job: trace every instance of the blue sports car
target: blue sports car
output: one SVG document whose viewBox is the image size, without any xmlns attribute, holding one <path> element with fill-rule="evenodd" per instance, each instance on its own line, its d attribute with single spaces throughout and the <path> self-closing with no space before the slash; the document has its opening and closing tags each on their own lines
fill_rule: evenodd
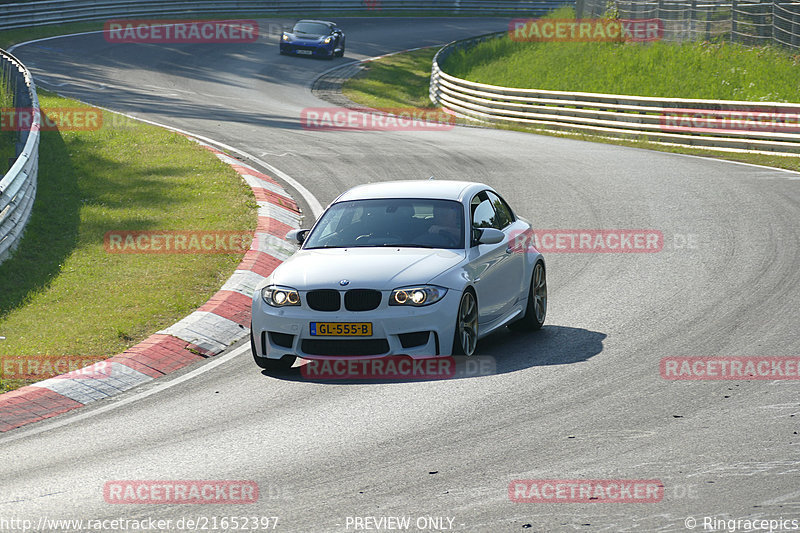
<svg viewBox="0 0 800 533">
<path fill-rule="evenodd" d="M 301 20 L 296 23 L 291 31 L 282 33 L 280 44 L 280 54 L 291 54 L 324 57 L 330 59 L 334 57 L 343 57 L 345 50 L 345 36 L 342 30 L 337 27 L 335 23 L 321 20 Z"/>
</svg>

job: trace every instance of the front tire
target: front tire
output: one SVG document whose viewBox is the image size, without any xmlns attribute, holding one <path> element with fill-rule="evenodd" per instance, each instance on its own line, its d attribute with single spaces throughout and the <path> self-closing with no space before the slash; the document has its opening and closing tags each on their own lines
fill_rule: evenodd
<svg viewBox="0 0 800 533">
<path fill-rule="evenodd" d="M 471 290 L 467 290 L 463 293 L 458 310 L 452 350 L 453 355 L 463 355 L 470 356 L 474 354 L 476 348 L 478 335 L 478 317 L 477 302 L 474 294 Z"/>
<path fill-rule="evenodd" d="M 286 372 L 292 367 L 296 360 L 296 356 L 286 355 L 279 359 L 271 359 L 258 356 L 252 331 L 252 323 L 251 325 L 250 340 L 251 352 L 255 362 L 259 367 L 268 372 Z"/>
<path fill-rule="evenodd" d="M 547 294 L 546 271 L 543 261 L 538 261 L 534 267 L 527 302 L 526 311 L 522 318 L 510 324 L 509 328 L 515 331 L 533 331 L 541 329 L 544 324 L 547 310 Z"/>
</svg>

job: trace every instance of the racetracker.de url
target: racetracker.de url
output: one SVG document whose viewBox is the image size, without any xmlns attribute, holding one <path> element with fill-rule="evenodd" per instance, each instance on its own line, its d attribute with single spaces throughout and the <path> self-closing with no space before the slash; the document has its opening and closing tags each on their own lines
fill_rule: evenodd
<svg viewBox="0 0 800 533">
<path fill-rule="evenodd" d="M 126 518 L 86 519 L 53 519 L 40 516 L 37 520 L 0 517 L 0 532 L 33 532 L 74 530 L 86 532 L 93 531 L 133 532 L 154 531 L 259 531 L 276 529 L 280 517 L 273 516 L 238 515 L 211 516 L 196 515 L 174 519 L 149 518 L 131 519 Z"/>
</svg>

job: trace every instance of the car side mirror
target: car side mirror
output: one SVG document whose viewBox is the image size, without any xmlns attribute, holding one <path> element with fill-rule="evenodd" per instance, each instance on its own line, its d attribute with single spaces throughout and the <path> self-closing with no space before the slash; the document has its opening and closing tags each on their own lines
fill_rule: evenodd
<svg viewBox="0 0 800 533">
<path fill-rule="evenodd" d="M 300 245 L 303 244 L 306 238 L 309 231 L 308 229 L 295 229 L 290 231 L 286 234 L 285 239 L 289 241 L 292 241 Z"/>
<path fill-rule="evenodd" d="M 497 244 L 503 241 L 505 237 L 504 233 L 500 230 L 493 228 L 485 228 L 481 230 L 480 229 L 481 233 L 478 239 L 479 244 Z"/>
</svg>

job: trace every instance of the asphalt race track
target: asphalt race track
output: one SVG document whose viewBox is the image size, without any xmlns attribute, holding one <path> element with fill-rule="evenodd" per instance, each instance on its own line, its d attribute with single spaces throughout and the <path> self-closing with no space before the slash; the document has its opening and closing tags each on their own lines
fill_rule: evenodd
<svg viewBox="0 0 800 533">
<path fill-rule="evenodd" d="M 308 87 L 323 70 L 357 59 L 504 29 L 505 19 L 336 19 L 347 34 L 347 56 L 331 61 L 279 56 L 275 35 L 250 44 L 110 44 L 98 33 L 31 43 L 13 51 L 33 70 L 41 86 L 81 100 L 197 133 L 247 152 L 303 184 L 324 205 L 351 186 L 372 181 L 437 178 L 482 181 L 497 188 L 537 229 L 650 229 L 662 231 L 665 245 L 659 253 L 548 253 L 549 308 L 546 328 L 534 334 L 499 333 L 479 342 L 478 354 L 495 358 L 497 374 L 450 380 L 367 384 L 305 381 L 299 373 L 275 378 L 260 373 L 245 346 L 173 376 L 48 421 L 6 433 L 0 439 L 0 519 L 171 519 L 173 526 L 180 517 L 277 516 L 280 531 L 357 531 L 355 517 L 411 517 L 410 531 L 685 531 L 696 519 L 695 531 L 705 531 L 703 519 L 795 519 L 800 529 L 800 390 L 797 380 L 672 381 L 661 378 L 659 361 L 672 356 L 797 356 L 800 352 L 800 175 L 789 172 L 650 151 L 512 132 L 460 127 L 438 132 L 314 132 L 299 127 L 301 109 L 328 105 L 312 95 Z M 108 504 L 103 497 L 104 483 L 114 480 L 252 480 L 260 487 L 259 501 L 250 505 Z M 509 501 L 509 484 L 514 480 L 661 480 L 664 498 L 654 503 L 525 503 Z M 310 204 L 289 187 L 308 216 Z"/>
</svg>

